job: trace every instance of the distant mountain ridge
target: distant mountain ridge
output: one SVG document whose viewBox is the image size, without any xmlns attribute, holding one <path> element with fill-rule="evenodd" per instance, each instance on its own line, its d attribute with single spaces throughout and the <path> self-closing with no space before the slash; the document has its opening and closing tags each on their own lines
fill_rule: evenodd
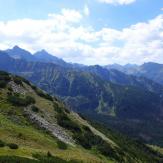
<svg viewBox="0 0 163 163">
<path fill-rule="evenodd" d="M 11 49 L 8 49 L 3 52 L 5 52 L 11 57 L 15 59 L 24 59 L 28 61 L 35 61 L 35 57 L 29 52 L 17 46 L 15 46 Z"/>
<path fill-rule="evenodd" d="M 112 70 L 112 68 L 127 74 L 136 76 L 141 77 L 139 76 L 145 77 L 154 81 L 158 83 L 163 85 L 163 64 L 156 63 L 152 62 L 149 62 L 145 63 L 139 66 L 137 65 L 131 65 L 130 67 L 118 65 L 118 66 L 111 65 L 105 66 L 106 68 L 110 70 L 111 68 Z"/>
<path fill-rule="evenodd" d="M 30 61 L 23 59 L 16 59 L 11 57 L 5 52 L 0 52 L 0 69 L 20 75 L 31 81 L 39 87 L 51 94 L 55 94 L 74 110 L 78 112 L 82 113 L 86 115 L 91 115 L 92 118 L 99 119 L 102 123 L 105 119 L 105 123 L 110 125 L 115 124 L 114 128 L 122 128 L 119 130 L 126 131 L 130 130 L 125 128 L 128 124 L 124 123 L 124 126 L 120 126 L 118 122 L 121 124 L 129 119 L 129 124 L 134 124 L 129 127 L 133 127 L 136 122 L 142 122 L 144 126 L 148 128 L 148 121 L 154 122 L 162 124 L 163 92 L 163 86 L 145 77 L 137 75 L 130 75 L 115 69 L 109 69 L 109 70 L 104 67 L 97 65 L 93 66 L 89 66 L 70 64 L 65 64 L 61 65 L 56 63 L 37 61 Z M 155 130 L 154 126 L 152 132 L 148 134 L 152 138 L 147 141 L 151 142 L 156 139 L 160 136 L 160 132 Z M 140 134 L 140 129 L 133 129 L 134 136 L 138 137 L 142 137 L 141 134 L 145 135 L 146 130 L 142 130 Z M 144 135 L 143 140 L 147 139 Z M 127 67 L 132 67 L 131 65 L 127 65 Z M 113 120 L 111 123 L 109 122 L 112 118 Z M 153 131 L 155 134 L 151 135 Z M 108 118 L 100 118 L 102 117 L 106 117 Z"/>
<path fill-rule="evenodd" d="M 144 78 L 138 78 L 133 76 L 129 76 L 122 73 L 116 70 L 109 71 L 99 66 L 90 66 L 79 69 L 69 68 L 53 64 L 54 63 L 33 62 L 29 62 L 25 60 L 19 60 L 11 58 L 7 54 L 3 53 L 1 56 L 0 65 L 0 69 L 4 70 L 21 75 L 25 77 L 31 81 L 36 84 L 41 88 L 52 94 L 55 94 L 64 99 L 66 103 L 79 112 L 83 112 L 85 111 L 109 114 L 114 114 L 119 117 L 124 118 L 141 118 L 154 117 L 160 114 L 160 103 L 162 95 L 163 89 L 160 85 L 153 82 Z M 130 103 L 127 98 L 131 97 L 136 99 L 138 95 L 142 97 L 136 101 L 132 104 Z M 121 110 L 116 110 L 123 107 L 127 104 L 128 106 L 128 112 Z M 141 108 L 145 109 L 146 108 L 149 110 L 147 115 Z M 134 104 L 138 108 L 132 114 L 132 109 L 134 109 Z M 122 95 L 128 92 L 131 96 L 124 96 Z M 146 103 L 142 103 L 142 99 L 150 101 Z M 145 99 L 149 97 L 148 94 L 150 99 L 153 95 L 153 101 Z M 121 97 L 125 98 L 121 101 L 119 101 L 120 96 Z M 140 117 L 136 116 L 139 111 Z M 154 110 L 153 103 L 156 105 Z M 153 102 L 156 98 L 158 101 Z M 117 107 L 120 105 L 122 107 Z M 5 58 L 3 61 L 3 57 Z M 128 101 L 127 103 L 124 101 Z M 139 105 L 137 106 L 137 102 Z"/>
<path fill-rule="evenodd" d="M 52 63 L 62 66 L 67 67 L 72 67 L 76 68 L 78 67 L 82 67 L 83 65 L 75 63 L 76 64 L 70 63 L 68 63 L 64 61 L 64 60 L 53 55 L 49 53 L 45 50 L 44 49 L 40 51 L 36 52 L 33 54 L 26 50 L 21 48 L 20 47 L 16 45 L 17 46 L 15 46 L 11 49 L 4 50 L 4 52 L 6 52 L 11 58 L 24 60 L 26 61 L 35 62 Z"/>
</svg>

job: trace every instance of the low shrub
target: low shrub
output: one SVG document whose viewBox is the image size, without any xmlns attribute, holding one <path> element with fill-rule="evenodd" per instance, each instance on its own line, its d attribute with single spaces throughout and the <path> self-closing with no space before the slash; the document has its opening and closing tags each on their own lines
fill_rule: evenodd
<svg viewBox="0 0 163 163">
<path fill-rule="evenodd" d="M 102 143 L 103 139 L 100 137 L 92 133 L 92 131 L 85 131 L 81 134 L 80 133 L 76 133 L 74 134 L 74 138 L 77 142 L 79 144 L 85 148 L 87 149 L 91 149 L 93 146 L 100 145 Z"/>
<path fill-rule="evenodd" d="M 7 82 L 3 80 L 0 80 L 0 88 L 5 88 L 7 84 Z"/>
<path fill-rule="evenodd" d="M 9 86 L 8 89 L 10 92 L 13 92 L 13 90 L 11 86 Z"/>
<path fill-rule="evenodd" d="M 64 108 L 65 112 L 69 114 L 70 114 L 70 110 L 66 108 Z"/>
<path fill-rule="evenodd" d="M 48 150 L 47 155 L 47 157 L 52 157 L 52 155 Z"/>
<path fill-rule="evenodd" d="M 39 108 L 35 106 L 32 106 L 32 111 L 38 113 L 39 112 Z"/>
<path fill-rule="evenodd" d="M 58 124 L 66 129 L 77 132 L 81 132 L 81 130 L 79 126 L 78 127 L 78 123 L 77 125 L 74 121 L 72 121 L 64 112 L 57 115 L 57 122 Z"/>
<path fill-rule="evenodd" d="M 83 130 L 87 132 L 91 132 L 91 129 L 87 126 L 83 126 Z"/>
<path fill-rule="evenodd" d="M 0 163 L 38 163 L 38 161 L 36 160 L 31 159 L 22 157 L 14 156 L 0 156 Z"/>
<path fill-rule="evenodd" d="M 90 129 L 89 127 L 85 126 L 81 127 L 83 128 L 83 132 L 81 133 L 74 133 L 74 136 L 73 136 L 77 143 L 81 145 L 82 146 L 87 149 L 91 149 L 93 147 L 97 149 L 102 155 L 108 156 L 112 158 L 119 159 L 118 156 L 114 150 L 110 145 L 111 144 L 109 144 L 99 136 L 94 134 Z"/>
<path fill-rule="evenodd" d="M 0 71 L 0 76 L 9 76 L 9 74 L 8 73 L 4 71 Z"/>
<path fill-rule="evenodd" d="M 13 79 L 14 82 L 19 85 L 22 85 L 22 78 L 18 76 L 14 76 Z"/>
<path fill-rule="evenodd" d="M 11 143 L 7 144 L 7 146 L 11 149 L 18 149 L 19 148 L 17 144 Z"/>
<path fill-rule="evenodd" d="M 32 86 L 31 85 L 31 83 L 29 81 L 24 78 L 22 78 L 22 81 L 28 85 Z"/>
<path fill-rule="evenodd" d="M 5 144 L 1 139 L 0 141 L 0 147 L 4 147 L 5 145 Z"/>
<path fill-rule="evenodd" d="M 8 101 L 14 105 L 19 106 L 27 106 L 31 104 L 34 104 L 35 103 L 35 99 L 33 97 L 29 96 L 24 96 L 16 94 L 14 95 L 8 95 Z"/>
<path fill-rule="evenodd" d="M 49 156 L 48 157 L 48 153 L 51 154 L 49 151 L 47 154 L 47 155 L 33 154 L 33 157 L 37 159 L 39 161 L 37 162 L 46 163 L 81 163 L 81 161 L 71 160 L 67 161 L 69 160 L 63 160 L 63 159 L 56 156 L 51 156 L 53 155 Z"/>
<path fill-rule="evenodd" d="M 53 105 L 54 109 L 57 113 L 61 114 L 63 111 L 59 105 L 57 104 L 59 103 L 54 102 Z"/>
<path fill-rule="evenodd" d="M 58 139 L 57 144 L 59 149 L 66 150 L 68 148 L 67 144 L 59 140 Z"/>
<path fill-rule="evenodd" d="M 11 80 L 11 78 L 9 74 L 3 71 L 0 71 L 0 80 L 3 80 L 7 82 Z"/>
<path fill-rule="evenodd" d="M 34 87 L 33 89 L 36 91 L 37 95 L 39 95 L 39 96 L 51 101 L 53 101 L 52 95 L 51 97 L 49 94 L 45 93 L 41 90 Z"/>
</svg>

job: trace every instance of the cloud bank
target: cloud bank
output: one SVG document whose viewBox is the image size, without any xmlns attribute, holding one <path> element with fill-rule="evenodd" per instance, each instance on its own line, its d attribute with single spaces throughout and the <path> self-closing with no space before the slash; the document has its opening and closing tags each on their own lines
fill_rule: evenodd
<svg viewBox="0 0 163 163">
<path fill-rule="evenodd" d="M 136 63 L 140 64 L 147 61 L 162 62 L 163 64 L 163 15 L 159 15 L 151 20 L 147 22 L 143 22 L 135 24 L 121 30 L 118 30 L 110 28 L 103 28 L 97 31 L 91 26 L 83 26 L 81 22 L 87 14 L 75 10 L 64 9 L 58 14 L 53 13 L 49 14 L 47 19 L 40 20 L 30 19 L 24 19 L 8 21 L 6 22 L 0 21 L 0 49 L 10 48 L 15 45 L 17 45 L 30 51 L 34 52 L 38 50 L 45 49 L 56 56 L 64 59 L 70 62 L 75 62 L 85 64 L 99 64 L 103 65 L 113 63 L 118 63 L 122 64 L 131 63 Z"/>
<path fill-rule="evenodd" d="M 118 5 L 127 5 L 135 2 L 137 0 L 97 0 L 100 2 L 109 4 Z"/>
</svg>

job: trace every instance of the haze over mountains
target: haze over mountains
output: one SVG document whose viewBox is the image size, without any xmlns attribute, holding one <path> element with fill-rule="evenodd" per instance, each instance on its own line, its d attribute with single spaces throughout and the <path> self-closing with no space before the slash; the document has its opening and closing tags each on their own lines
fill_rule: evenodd
<svg viewBox="0 0 163 163">
<path fill-rule="evenodd" d="M 114 128 L 131 136 L 140 138 L 144 141 L 150 143 L 163 145 L 163 139 L 161 136 L 163 132 L 163 121 L 162 123 L 163 115 L 163 70 L 163 65 L 155 63 L 149 63 L 139 66 L 130 64 L 123 66 L 117 65 L 101 66 L 97 65 L 93 66 L 87 66 L 76 64 L 67 63 L 61 59 L 59 59 L 49 54 L 44 50 L 38 52 L 33 55 L 27 51 L 16 46 L 12 49 L 0 52 L 0 69 L 22 76 L 29 80 L 36 85 L 51 94 L 56 95 L 66 103 L 71 109 L 87 116 L 93 120 L 99 121 L 110 127 Z M 142 129 L 140 124 L 144 126 Z M 149 122 L 151 127 L 149 128 Z"/>
</svg>

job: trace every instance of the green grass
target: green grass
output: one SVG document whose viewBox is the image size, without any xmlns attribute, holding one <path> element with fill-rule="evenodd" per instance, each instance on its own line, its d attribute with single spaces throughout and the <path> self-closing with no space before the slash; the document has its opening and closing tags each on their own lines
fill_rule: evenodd
<svg viewBox="0 0 163 163">
<path fill-rule="evenodd" d="M 8 163 L 12 162 L 13 163 L 17 161 L 22 162 L 39 162 L 48 163 L 52 162 L 63 163 L 74 163 L 78 162 L 89 163 L 114 163 L 112 162 L 135 163 L 140 162 L 147 163 L 151 160 L 155 163 L 156 155 L 151 155 L 155 158 L 151 159 L 150 150 L 146 155 L 145 152 L 146 148 L 142 145 L 134 144 L 136 142 L 128 141 L 128 139 L 118 135 L 115 136 L 112 131 L 106 132 L 97 126 L 98 130 L 97 130 L 87 121 L 82 119 L 78 115 L 67 110 L 63 103 L 54 98 L 53 99 L 48 96 L 44 97 L 44 93 L 40 91 L 41 95 L 36 92 L 27 81 L 21 83 L 21 78 L 17 78 L 15 79 L 18 84 L 20 83 L 27 93 L 24 95 L 19 94 L 19 98 L 24 98 L 29 96 L 35 100 L 31 103 L 28 103 L 27 106 L 17 105 L 13 105 L 13 103 L 8 101 L 8 96 L 14 95 L 13 91 L 8 85 L 4 88 L 0 88 L 0 162 Z M 23 106 L 32 111 L 45 119 L 51 123 L 58 123 L 62 126 L 64 131 L 71 135 L 76 141 L 76 144 L 73 146 L 63 143 L 53 136 L 48 132 L 44 130 L 39 128 L 36 124 L 32 123 L 24 113 Z M 19 146 L 17 149 L 15 145 Z M 89 148 L 86 149 L 88 144 Z M 101 129 L 101 132 L 97 131 Z M 104 131 L 104 135 L 102 132 Z"/>
<path fill-rule="evenodd" d="M 5 88 L 0 90 L 0 139 L 5 143 L 5 147 L 0 147 L 0 161 L 3 160 L 8 159 L 10 162 L 14 160 L 19 160 L 18 156 L 19 157 L 23 157 L 24 161 L 26 158 L 33 159 L 35 155 L 40 155 L 47 156 L 48 151 L 55 157 L 62 162 L 67 162 L 71 160 L 94 163 L 103 163 L 108 162 L 109 159 L 99 154 L 95 155 L 93 151 L 89 151 L 82 148 L 82 147 L 78 146 L 72 147 L 74 146 L 67 145 L 61 142 L 56 138 L 52 137 L 50 134 L 45 131 L 40 129 L 35 125 L 29 122 L 27 118 L 23 113 L 23 106 L 13 106 L 11 102 L 10 104 L 7 99 L 8 95 L 8 91 L 9 92 L 13 90 Z M 36 114 L 40 114 L 44 115 L 46 119 L 48 118 L 51 122 L 55 122 L 55 116 L 58 114 L 53 105 L 53 102 L 43 98 L 39 96 L 34 92 L 30 92 L 29 95 L 35 99 L 35 106 L 39 108 L 39 112 Z M 18 144 L 18 149 L 11 149 L 6 145 L 11 143 Z M 30 86 L 23 83 L 23 85 L 26 89 L 31 90 Z M 63 104 L 58 102 L 58 106 L 64 109 Z M 54 162 L 54 157 L 49 159 Z M 71 114 L 64 110 L 65 114 Z M 46 157 L 40 159 L 46 160 Z"/>
</svg>

